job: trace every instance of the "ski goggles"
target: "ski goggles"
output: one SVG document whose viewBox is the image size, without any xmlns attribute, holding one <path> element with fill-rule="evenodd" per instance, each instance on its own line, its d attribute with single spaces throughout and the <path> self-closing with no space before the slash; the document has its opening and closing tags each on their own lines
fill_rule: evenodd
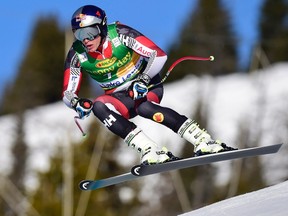
<svg viewBox="0 0 288 216">
<path fill-rule="evenodd" d="M 74 35 L 76 39 L 82 42 L 85 39 L 91 40 L 90 41 L 95 39 L 101 32 L 98 26 L 97 25 L 92 27 L 93 26 L 83 28 L 79 28 L 79 29 L 73 31 Z"/>
</svg>

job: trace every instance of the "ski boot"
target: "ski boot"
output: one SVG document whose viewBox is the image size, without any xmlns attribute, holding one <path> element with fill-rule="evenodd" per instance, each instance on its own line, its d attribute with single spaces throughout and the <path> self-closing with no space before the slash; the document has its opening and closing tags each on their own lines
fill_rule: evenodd
<svg viewBox="0 0 288 216">
<path fill-rule="evenodd" d="M 200 129 L 198 124 L 194 121 L 190 119 L 187 119 L 183 124 L 178 131 L 178 134 L 183 138 L 194 145 L 194 152 L 195 156 L 198 156 L 208 154 L 216 153 L 226 151 L 237 150 L 234 148 L 230 147 L 223 143 L 222 143 L 218 140 L 213 140 L 206 130 L 202 129 Z"/>
<path fill-rule="evenodd" d="M 126 144 L 134 149 L 140 154 L 140 158 L 141 164 L 146 165 L 150 165 L 163 163 L 167 162 L 171 160 L 172 156 L 176 158 L 174 155 L 165 148 L 164 147 L 161 151 L 159 148 L 155 142 L 154 142 L 149 138 L 138 128 L 136 128 L 128 134 L 124 141 Z"/>
</svg>

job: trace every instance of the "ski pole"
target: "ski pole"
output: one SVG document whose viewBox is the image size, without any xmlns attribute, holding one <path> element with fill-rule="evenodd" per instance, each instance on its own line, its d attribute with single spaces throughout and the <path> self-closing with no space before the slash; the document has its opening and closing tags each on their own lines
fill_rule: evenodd
<svg viewBox="0 0 288 216">
<path fill-rule="evenodd" d="M 74 120 L 76 124 L 81 132 L 83 137 L 87 136 L 86 135 L 86 134 L 78 121 L 79 118 L 80 120 L 80 117 L 78 116 L 74 116 Z"/>
<path fill-rule="evenodd" d="M 205 57 L 189 56 L 185 56 L 183 57 L 182 57 L 178 59 L 171 65 L 166 73 L 159 83 L 149 85 L 148 88 L 149 89 L 153 88 L 154 87 L 163 83 L 168 77 L 170 73 L 174 68 L 176 65 L 185 60 L 189 60 L 202 61 L 214 61 L 214 56 Z"/>
</svg>

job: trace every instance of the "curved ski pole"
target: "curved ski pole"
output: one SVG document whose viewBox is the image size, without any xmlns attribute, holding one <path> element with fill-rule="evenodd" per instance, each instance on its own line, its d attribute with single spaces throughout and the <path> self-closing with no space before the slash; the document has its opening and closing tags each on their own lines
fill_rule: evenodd
<svg viewBox="0 0 288 216">
<path fill-rule="evenodd" d="M 79 118 L 80 120 L 80 117 L 78 116 L 74 116 L 74 120 L 77 126 L 81 132 L 83 137 L 87 136 L 86 135 L 86 134 L 78 121 Z"/>
<path fill-rule="evenodd" d="M 153 88 L 154 87 L 163 83 L 168 77 L 170 73 L 174 68 L 176 65 L 185 60 L 189 60 L 204 61 L 214 61 L 214 56 L 205 57 L 189 56 L 185 56 L 183 57 L 182 57 L 176 60 L 170 67 L 164 76 L 159 83 L 149 85 L 148 88 L 149 89 Z"/>
</svg>

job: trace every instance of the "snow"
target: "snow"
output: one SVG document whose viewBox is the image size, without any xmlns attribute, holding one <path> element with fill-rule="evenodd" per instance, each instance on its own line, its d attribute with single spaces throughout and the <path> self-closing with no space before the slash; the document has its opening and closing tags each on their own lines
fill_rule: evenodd
<svg viewBox="0 0 288 216">
<path fill-rule="evenodd" d="M 288 215 L 288 208 L 287 204 L 288 198 L 288 181 L 257 191 L 245 194 L 228 199 L 187 213 L 179 215 L 181 216 L 205 216 L 209 215 L 218 216 L 242 216 L 246 215 L 268 216 L 284 216 Z"/>
<path fill-rule="evenodd" d="M 248 147 L 255 145 L 255 139 L 260 146 L 281 143 L 285 143 L 278 154 L 260 157 L 264 170 L 264 176 L 268 185 L 274 185 L 287 180 L 288 160 L 287 154 L 288 150 L 287 144 L 288 120 L 288 63 L 280 63 L 260 71 L 256 71 L 251 74 L 239 73 L 213 78 L 209 76 L 200 77 L 188 76 L 182 80 L 165 85 L 165 93 L 161 105 L 171 108 L 193 119 L 199 101 L 203 104 L 203 115 L 207 116 L 208 124 L 207 129 L 214 139 L 220 139 L 229 145 L 241 148 L 243 144 Z M 39 184 L 35 176 L 37 171 L 46 171 L 50 167 L 49 159 L 59 148 L 73 142 L 80 142 L 83 138 L 73 119 L 75 112 L 66 107 L 61 101 L 25 111 L 25 140 L 29 149 L 26 183 L 28 188 L 33 189 Z M 137 117 L 131 120 L 138 125 L 147 135 L 160 145 L 164 145 L 176 155 L 179 155 L 185 141 L 164 126 L 140 117 Z M 17 119 L 14 115 L 0 116 L 0 135 L 1 139 L 0 164 L 0 174 L 7 176 L 11 171 L 13 162 L 11 153 L 17 127 Z M 119 145 L 120 156 L 122 160 L 118 162 L 129 169 L 138 159 L 137 155 L 121 141 Z M 216 180 L 217 185 L 226 184 L 231 175 L 229 161 L 214 164 L 218 169 Z M 239 142 L 239 126 L 250 131 L 250 136 L 245 137 L 245 143 Z M 92 114 L 90 117 L 80 122 L 85 131 L 88 127 L 90 122 L 97 121 Z M 150 185 L 144 187 L 153 190 L 154 181 L 150 181 Z M 141 194 L 143 199 L 149 199 L 148 193 Z M 256 139 L 259 133 L 261 135 L 259 140 Z M 156 174 L 153 178 L 157 178 Z"/>
<path fill-rule="evenodd" d="M 33 189 L 38 186 L 39 183 L 36 178 L 36 172 L 41 171 L 47 171 L 50 167 L 50 157 L 54 155 L 59 149 L 59 146 L 67 145 L 68 142 L 80 142 L 82 138 L 81 134 L 75 124 L 73 118 L 75 114 L 74 111 L 70 110 L 61 102 L 39 107 L 26 111 L 24 119 L 25 141 L 28 147 L 29 154 L 27 160 L 27 175 L 25 181 L 28 189 Z M 0 117 L 0 131 L 1 143 L 0 160 L 1 164 L 0 169 L 0 174 L 6 175 L 10 174 L 13 163 L 11 150 L 12 150 L 14 139 L 16 136 L 17 122 L 17 118 L 12 115 Z M 85 129 L 88 127 L 88 121 L 83 125 Z"/>
</svg>

